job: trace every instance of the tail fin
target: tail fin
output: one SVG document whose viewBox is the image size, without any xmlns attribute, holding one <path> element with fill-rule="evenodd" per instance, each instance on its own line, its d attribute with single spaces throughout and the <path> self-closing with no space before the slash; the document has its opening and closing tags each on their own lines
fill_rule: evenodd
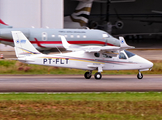
<svg viewBox="0 0 162 120">
<path fill-rule="evenodd" d="M 124 38 L 123 37 L 119 37 L 120 43 L 120 49 L 123 50 L 132 48 L 136 48 L 132 46 L 130 46 L 126 43 Z"/>
<path fill-rule="evenodd" d="M 20 57 L 24 57 L 29 56 L 35 54 L 42 54 L 37 50 L 35 48 L 25 36 L 21 31 L 12 31 L 12 34 L 15 46 L 14 49 L 15 47 L 15 52 L 17 57 L 19 58 Z"/>
<path fill-rule="evenodd" d="M 12 26 L 10 26 L 5 23 L 0 19 L 0 29 L 3 28 L 12 28 Z"/>
<path fill-rule="evenodd" d="M 79 25 L 74 28 L 82 27 L 83 26 L 87 26 L 87 24 L 88 22 L 91 9 L 93 0 L 87 0 L 85 1 L 80 1 L 74 12 L 74 13 L 71 14 L 71 15 L 64 18 L 65 22 L 65 28 L 69 28 L 67 27 L 72 28 L 70 27 L 74 25 L 69 25 L 69 22 L 71 22 L 71 24 L 78 23 Z M 73 28 L 75 27 L 72 27 Z"/>
</svg>

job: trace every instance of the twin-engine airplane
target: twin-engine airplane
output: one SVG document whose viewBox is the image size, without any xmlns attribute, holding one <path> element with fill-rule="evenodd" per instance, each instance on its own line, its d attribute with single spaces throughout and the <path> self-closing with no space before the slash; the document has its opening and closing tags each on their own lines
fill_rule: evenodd
<svg viewBox="0 0 162 120">
<path fill-rule="evenodd" d="M 68 68 L 72 68 L 85 70 L 89 71 L 85 73 L 84 76 L 86 79 L 90 79 L 92 75 L 92 71 L 94 70 L 98 70 L 98 72 L 94 75 L 95 79 L 101 79 L 102 77 L 101 72 L 104 70 L 139 70 L 139 72 L 137 76 L 138 80 L 143 78 L 141 71 L 145 71 L 149 70 L 153 67 L 153 63 L 139 56 L 125 50 L 126 49 L 131 48 L 135 48 L 127 45 L 123 37 L 120 37 L 120 47 L 110 46 L 83 46 L 71 44 L 69 44 L 64 36 L 61 36 L 61 40 L 64 47 L 68 50 L 72 50 L 72 52 L 65 53 L 61 54 L 57 54 L 49 55 L 43 54 L 36 50 L 34 46 L 33 46 L 22 32 L 18 31 L 12 31 L 13 40 L 14 40 L 16 56 L 17 56 L 19 61 L 30 64 L 34 64 L 50 66 L 63 67 Z"/>
</svg>

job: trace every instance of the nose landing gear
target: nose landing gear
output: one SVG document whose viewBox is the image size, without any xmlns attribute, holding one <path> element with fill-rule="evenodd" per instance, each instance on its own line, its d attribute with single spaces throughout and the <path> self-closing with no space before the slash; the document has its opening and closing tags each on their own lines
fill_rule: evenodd
<svg viewBox="0 0 162 120">
<path fill-rule="evenodd" d="M 143 77 L 143 74 L 139 71 L 138 75 L 137 73 L 137 78 L 140 79 L 144 78 Z"/>
</svg>

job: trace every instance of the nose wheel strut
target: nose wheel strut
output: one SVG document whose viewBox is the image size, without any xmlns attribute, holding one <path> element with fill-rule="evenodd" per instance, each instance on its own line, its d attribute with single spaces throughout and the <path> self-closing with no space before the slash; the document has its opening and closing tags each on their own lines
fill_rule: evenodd
<svg viewBox="0 0 162 120">
<path fill-rule="evenodd" d="M 137 78 L 140 79 L 144 78 L 143 77 L 143 74 L 139 71 L 138 75 L 137 73 Z"/>
</svg>

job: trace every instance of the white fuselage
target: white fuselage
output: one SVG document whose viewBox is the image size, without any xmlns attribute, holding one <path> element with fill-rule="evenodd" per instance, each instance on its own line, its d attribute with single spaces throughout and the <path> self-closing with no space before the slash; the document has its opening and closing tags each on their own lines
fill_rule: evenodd
<svg viewBox="0 0 162 120">
<path fill-rule="evenodd" d="M 79 69 L 88 70 L 98 70 L 98 67 L 101 67 L 103 71 L 104 70 L 143 70 L 151 68 L 153 65 L 153 63 L 137 55 L 128 56 L 125 51 L 121 51 L 120 54 L 115 57 L 111 57 L 106 53 L 98 53 L 100 54 L 98 58 L 97 56 L 96 58 L 95 53 L 91 53 L 82 51 L 77 51 L 79 52 L 71 52 L 62 54 L 46 55 L 43 54 L 33 55 L 31 57 L 27 57 L 25 64 L 26 63 L 30 64 L 34 64 L 50 66 L 62 67 Z M 24 58 L 18 58 L 21 62 L 21 60 L 23 61 L 26 59 Z M 123 57 L 124 56 L 126 57 Z"/>
</svg>

